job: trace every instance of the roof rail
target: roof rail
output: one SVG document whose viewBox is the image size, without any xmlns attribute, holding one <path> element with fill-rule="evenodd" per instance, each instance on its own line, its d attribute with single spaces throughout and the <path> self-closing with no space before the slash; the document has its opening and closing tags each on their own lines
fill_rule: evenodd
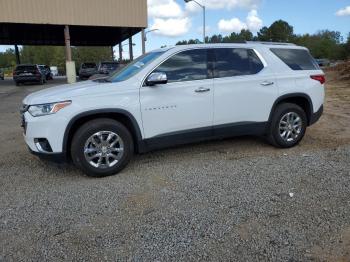
<svg viewBox="0 0 350 262">
<path fill-rule="evenodd" d="M 254 44 L 258 44 L 273 45 L 278 45 L 293 46 L 297 46 L 293 43 L 278 42 L 274 42 L 260 41 L 247 41 L 247 43 Z"/>
</svg>

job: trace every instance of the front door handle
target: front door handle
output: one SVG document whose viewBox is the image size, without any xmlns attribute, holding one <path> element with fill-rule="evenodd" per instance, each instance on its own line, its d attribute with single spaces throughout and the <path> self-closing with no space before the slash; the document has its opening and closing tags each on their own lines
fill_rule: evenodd
<svg viewBox="0 0 350 262">
<path fill-rule="evenodd" d="M 270 81 L 265 81 L 260 84 L 263 86 L 269 86 L 274 84 L 274 82 Z"/>
<path fill-rule="evenodd" d="M 195 90 L 195 92 L 200 93 L 206 92 L 210 91 L 210 88 L 199 87 L 199 88 Z"/>
</svg>

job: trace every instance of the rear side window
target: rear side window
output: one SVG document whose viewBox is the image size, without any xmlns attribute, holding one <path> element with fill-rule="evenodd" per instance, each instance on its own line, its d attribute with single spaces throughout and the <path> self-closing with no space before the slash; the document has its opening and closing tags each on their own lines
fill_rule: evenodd
<svg viewBox="0 0 350 262">
<path fill-rule="evenodd" d="M 209 78 L 208 70 L 207 55 L 207 49 L 195 49 L 193 50 L 184 51 L 174 55 L 160 65 L 154 72 L 163 72 L 167 74 L 168 82 L 174 82 L 187 81 L 200 80 Z"/>
<path fill-rule="evenodd" d="M 269 49 L 286 64 L 293 70 L 319 70 L 319 66 L 318 65 L 314 59 L 307 50 L 299 49 L 285 49 L 271 48 L 273 49 Z"/>
<path fill-rule="evenodd" d="M 238 76 L 247 75 L 251 75 L 256 74 L 262 70 L 264 66 L 254 51 L 250 49 L 238 48 L 216 48 L 215 51 L 216 60 L 215 67 L 215 77 L 218 78 Z"/>
</svg>

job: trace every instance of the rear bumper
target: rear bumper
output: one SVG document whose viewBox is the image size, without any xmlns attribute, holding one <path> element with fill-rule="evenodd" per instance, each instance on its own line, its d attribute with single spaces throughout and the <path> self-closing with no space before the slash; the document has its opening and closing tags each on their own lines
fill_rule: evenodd
<svg viewBox="0 0 350 262">
<path fill-rule="evenodd" d="M 323 104 L 318 111 L 312 114 L 310 118 L 309 125 L 310 126 L 314 124 L 319 120 L 323 113 L 324 107 L 323 109 Z"/>
<path fill-rule="evenodd" d="M 12 78 L 15 80 L 13 81 L 20 82 L 25 82 L 36 81 L 40 81 L 42 77 L 40 76 L 19 76 Z"/>
</svg>

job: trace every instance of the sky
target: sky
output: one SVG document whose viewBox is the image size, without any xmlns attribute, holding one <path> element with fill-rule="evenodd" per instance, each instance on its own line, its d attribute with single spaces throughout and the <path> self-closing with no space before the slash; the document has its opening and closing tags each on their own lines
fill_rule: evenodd
<svg viewBox="0 0 350 262">
<path fill-rule="evenodd" d="M 286 21 L 293 26 L 296 34 L 315 33 L 320 30 L 326 29 L 340 31 L 345 39 L 350 32 L 350 0 L 234 0 L 197 0 L 198 3 L 206 6 L 206 34 L 209 36 L 215 34 L 229 35 L 232 32 L 240 32 L 242 28 L 251 30 L 254 34 L 264 26 L 269 26 L 275 21 L 281 19 Z M 202 39 L 203 18 L 202 16 L 203 12 L 201 7 L 194 2 L 186 3 L 182 0 L 148 0 L 148 27 L 146 30 L 158 29 L 147 34 L 146 50 L 150 50 L 159 48 L 164 45 L 169 46 L 175 45 L 180 40 L 193 39 L 197 38 Z M 141 54 L 141 36 L 138 34 L 133 37 L 135 58 Z M 124 57 L 128 57 L 128 48 L 124 48 Z M 0 46 L 0 51 L 2 51 L 12 46 Z M 115 48 L 116 57 L 118 56 L 117 48 Z"/>
</svg>

